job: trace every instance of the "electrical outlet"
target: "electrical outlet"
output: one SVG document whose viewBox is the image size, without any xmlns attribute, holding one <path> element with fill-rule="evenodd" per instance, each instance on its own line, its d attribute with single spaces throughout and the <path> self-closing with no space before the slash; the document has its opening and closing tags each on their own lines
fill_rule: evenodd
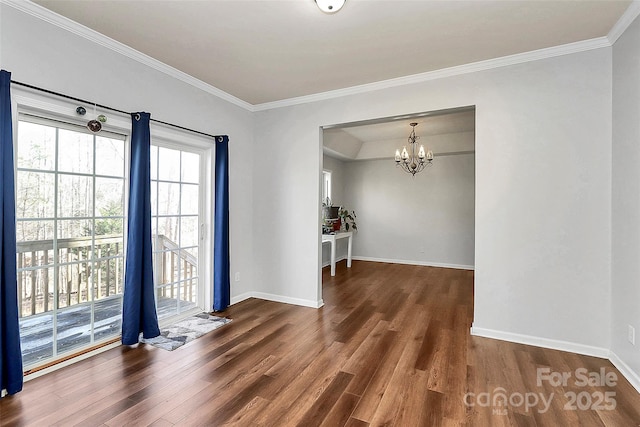
<svg viewBox="0 0 640 427">
<path fill-rule="evenodd" d="M 239 282 L 240 280 L 240 272 L 236 272 L 235 275 L 235 282 Z"/>
<path fill-rule="evenodd" d="M 628 326 L 628 341 L 633 345 L 635 345 L 635 329 L 633 326 L 629 325 Z"/>
</svg>

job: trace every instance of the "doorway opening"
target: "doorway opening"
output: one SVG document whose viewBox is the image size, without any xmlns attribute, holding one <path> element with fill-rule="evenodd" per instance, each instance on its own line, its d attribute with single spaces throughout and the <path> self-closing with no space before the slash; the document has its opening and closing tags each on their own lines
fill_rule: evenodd
<svg viewBox="0 0 640 427">
<path fill-rule="evenodd" d="M 475 256 L 475 106 L 411 114 L 322 127 L 322 160 L 320 168 L 324 190 L 325 171 L 331 171 L 331 204 L 353 214 L 358 229 L 352 237 L 351 258 L 353 262 L 364 261 L 419 265 L 474 270 Z M 321 262 L 320 283 L 349 273 L 349 239 L 332 239 L 323 234 L 319 238 Z M 415 128 L 418 144 L 434 152 L 433 165 L 412 176 L 397 166 L 394 158 L 397 149 L 402 151 L 412 130 L 410 123 L 419 123 Z M 328 273 L 335 260 L 335 277 Z M 343 224 L 337 233 L 346 231 Z"/>
</svg>

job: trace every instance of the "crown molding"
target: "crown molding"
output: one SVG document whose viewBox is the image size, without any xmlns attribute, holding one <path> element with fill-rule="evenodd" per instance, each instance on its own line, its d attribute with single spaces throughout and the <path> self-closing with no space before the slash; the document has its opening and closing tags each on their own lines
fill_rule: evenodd
<svg viewBox="0 0 640 427">
<path fill-rule="evenodd" d="M 586 51 L 611 46 L 640 13 L 640 0 L 634 0 L 607 36 L 522 53 L 401 77 L 319 93 L 253 105 L 138 51 L 28 0 L 0 0 L 0 2 L 86 39 L 163 73 L 251 112 L 261 111 L 303 104 L 396 87 L 482 71 Z"/>
<path fill-rule="evenodd" d="M 592 39 L 506 56 L 437 70 L 391 79 L 314 94 L 254 105 L 254 111 L 260 111 L 314 102 L 379 90 L 466 74 L 534 61 L 612 46 L 607 37 L 600 37 Z"/>
<path fill-rule="evenodd" d="M 612 46 L 624 32 L 631 24 L 640 14 L 640 1 L 635 0 L 631 2 L 631 3 L 623 14 L 609 32 L 607 38 Z"/>
<path fill-rule="evenodd" d="M 203 91 L 227 101 L 248 111 L 254 111 L 253 105 L 168 65 L 87 27 L 60 15 L 28 0 L 0 0 L 0 2 L 18 10 L 70 32 L 125 56 L 131 59 L 179 80 Z"/>
</svg>

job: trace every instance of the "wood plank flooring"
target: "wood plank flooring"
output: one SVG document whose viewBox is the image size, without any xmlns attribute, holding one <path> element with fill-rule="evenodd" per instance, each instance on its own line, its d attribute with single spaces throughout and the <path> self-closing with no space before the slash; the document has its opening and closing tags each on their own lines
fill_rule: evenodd
<svg viewBox="0 0 640 427">
<path fill-rule="evenodd" d="M 640 396 L 607 360 L 470 336 L 469 331 L 473 313 L 473 271 L 354 261 L 351 269 L 339 262 L 335 278 L 323 271 L 325 306 L 319 310 L 253 299 L 232 306 L 225 313 L 233 322 L 170 353 L 147 345 L 120 347 L 26 383 L 23 393 L 0 399 L 0 426 L 119 426 L 123 425 L 146 426 L 382 426 L 640 426 Z M 587 373 L 604 372 L 617 377 L 616 386 L 580 385 L 578 368 Z M 537 369 L 548 369 L 549 379 L 538 385 Z M 563 384 L 551 380 L 566 372 L 572 376 Z"/>
</svg>

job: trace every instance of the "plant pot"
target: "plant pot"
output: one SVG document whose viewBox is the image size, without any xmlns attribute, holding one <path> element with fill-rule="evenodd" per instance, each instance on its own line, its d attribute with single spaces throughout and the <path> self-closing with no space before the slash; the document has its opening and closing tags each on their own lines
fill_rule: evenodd
<svg viewBox="0 0 640 427">
<path fill-rule="evenodd" d="M 336 206 L 324 206 L 323 209 L 323 219 L 334 219 L 339 218 L 338 212 L 340 207 Z"/>
</svg>

